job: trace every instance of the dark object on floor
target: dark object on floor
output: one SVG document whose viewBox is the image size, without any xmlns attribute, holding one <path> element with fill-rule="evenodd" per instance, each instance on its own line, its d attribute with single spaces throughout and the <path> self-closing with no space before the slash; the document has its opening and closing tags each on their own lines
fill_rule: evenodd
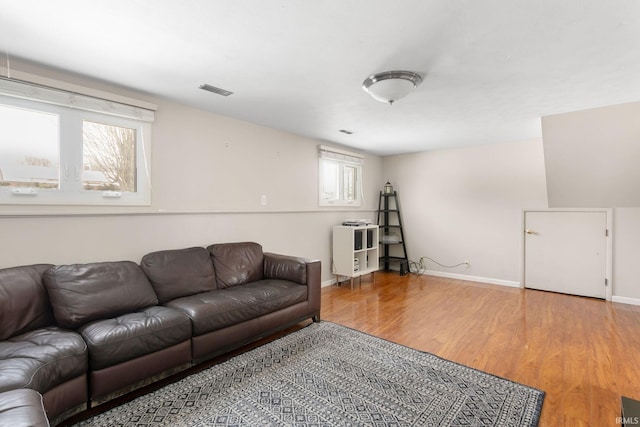
<svg viewBox="0 0 640 427">
<path fill-rule="evenodd" d="M 624 426 L 630 426 L 632 425 L 636 426 L 640 424 L 640 401 L 639 401 L 623 396 L 621 398 L 621 418 L 620 422 L 615 423 Z"/>
<path fill-rule="evenodd" d="M 382 252 L 380 256 L 380 264 L 383 270 L 390 270 L 391 264 L 398 263 L 400 275 L 404 275 L 409 273 L 409 264 L 404 235 L 399 202 L 396 191 L 390 190 L 388 192 L 385 185 L 385 192 L 381 191 L 379 197 L 379 204 L 377 214 L 377 224 L 379 225 L 380 243 Z"/>
</svg>

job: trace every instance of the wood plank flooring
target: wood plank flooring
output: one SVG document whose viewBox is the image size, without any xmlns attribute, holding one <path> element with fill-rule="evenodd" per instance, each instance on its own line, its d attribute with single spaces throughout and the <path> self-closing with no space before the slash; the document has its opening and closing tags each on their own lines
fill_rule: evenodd
<svg viewBox="0 0 640 427">
<path fill-rule="evenodd" d="M 640 400 L 640 307 L 594 299 L 553 293 L 411 274 L 403 276 L 393 272 L 378 272 L 371 276 L 363 277 L 359 286 L 356 278 L 354 290 L 347 285 L 323 287 L 321 318 L 377 336 L 546 391 L 540 422 L 539 426 L 620 426 L 620 395 Z"/>
</svg>

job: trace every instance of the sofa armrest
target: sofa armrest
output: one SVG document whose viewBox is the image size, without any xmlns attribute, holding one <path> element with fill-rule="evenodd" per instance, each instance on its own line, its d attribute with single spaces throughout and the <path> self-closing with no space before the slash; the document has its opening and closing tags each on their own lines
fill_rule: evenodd
<svg viewBox="0 0 640 427">
<path fill-rule="evenodd" d="M 36 391 L 31 389 L 16 389 L 0 393 L 0 426 L 12 426 L 49 427 L 50 425 L 47 418 L 42 396 Z"/>
<path fill-rule="evenodd" d="M 265 279 L 278 279 L 292 281 L 303 285 L 307 284 L 307 271 L 306 259 L 297 257 L 282 255 L 271 253 L 264 253 L 264 275 Z"/>
<path fill-rule="evenodd" d="M 316 312 L 319 317 L 321 296 L 321 262 L 318 260 L 268 253 L 264 253 L 264 278 L 289 280 L 308 287 L 308 302 L 311 309 Z"/>
</svg>

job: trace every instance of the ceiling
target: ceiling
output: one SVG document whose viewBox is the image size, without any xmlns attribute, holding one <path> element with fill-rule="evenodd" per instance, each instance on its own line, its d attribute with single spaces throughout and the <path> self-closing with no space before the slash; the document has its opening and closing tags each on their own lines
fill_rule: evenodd
<svg viewBox="0 0 640 427">
<path fill-rule="evenodd" d="M 397 0 L 234 0 L 55 0 L 0 0 L 0 65 L 5 66 L 6 56 L 84 75 L 169 100 L 316 139 L 337 143 L 375 154 L 385 155 L 498 142 L 511 142 L 541 137 L 540 116 L 640 100 L 640 2 L 636 0 Z M 374 100 L 360 88 L 364 79 L 373 73 L 399 69 L 419 72 L 425 80 L 413 93 L 391 106 Z M 204 82 L 235 93 L 227 98 L 199 89 Z"/>
</svg>

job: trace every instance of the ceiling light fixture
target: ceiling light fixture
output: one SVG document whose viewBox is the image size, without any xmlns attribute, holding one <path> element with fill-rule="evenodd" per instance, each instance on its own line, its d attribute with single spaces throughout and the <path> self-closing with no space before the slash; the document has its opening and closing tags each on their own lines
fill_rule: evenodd
<svg viewBox="0 0 640 427">
<path fill-rule="evenodd" d="M 367 92 L 375 99 L 381 102 L 392 104 L 396 101 L 406 96 L 422 82 L 422 77 L 414 72 L 397 70 L 379 73 L 371 76 L 364 80 L 362 87 Z"/>
</svg>

